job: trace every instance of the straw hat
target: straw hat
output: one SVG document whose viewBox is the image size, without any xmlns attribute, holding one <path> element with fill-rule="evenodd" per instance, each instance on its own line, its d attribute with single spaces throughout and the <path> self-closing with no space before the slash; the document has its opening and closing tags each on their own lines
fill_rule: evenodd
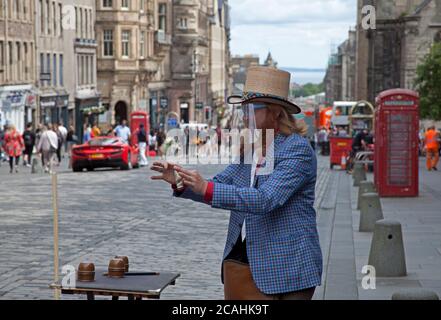
<svg viewBox="0 0 441 320">
<path fill-rule="evenodd" d="M 233 95 L 227 98 L 227 102 L 231 104 L 240 104 L 248 102 L 264 102 L 276 104 L 283 107 L 291 114 L 297 114 L 301 112 L 300 107 L 288 100 L 290 83 L 290 73 L 288 72 L 270 67 L 262 66 L 252 66 L 248 69 L 245 87 L 242 96 L 238 95 Z"/>
</svg>

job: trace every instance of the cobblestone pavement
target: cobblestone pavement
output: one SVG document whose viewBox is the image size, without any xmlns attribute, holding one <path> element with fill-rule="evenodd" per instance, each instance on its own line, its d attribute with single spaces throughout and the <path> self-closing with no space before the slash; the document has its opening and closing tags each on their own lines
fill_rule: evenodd
<svg viewBox="0 0 441 320">
<path fill-rule="evenodd" d="M 108 260 L 115 255 L 129 255 L 131 270 L 177 272 L 181 274 L 175 285 L 164 290 L 161 299 L 223 299 L 223 289 L 220 279 L 221 260 L 228 223 L 228 212 L 185 200 L 172 199 L 170 188 L 164 183 L 150 181 L 151 172 L 146 168 L 131 171 L 103 170 L 93 172 L 73 173 L 64 168 L 58 173 L 60 228 L 60 265 L 71 264 L 75 266 L 82 260 L 94 261 L 98 268 L 106 269 Z M 440 173 L 426 173 L 422 168 L 420 197 L 413 199 L 381 199 L 385 217 L 402 221 L 409 276 L 397 279 L 378 279 L 377 290 L 366 291 L 361 288 L 361 267 L 366 264 L 372 233 L 358 233 L 359 212 L 355 210 L 357 191 L 352 185 L 352 178 L 340 170 L 329 171 L 329 158 L 319 157 L 316 197 L 317 220 L 324 259 L 323 285 L 317 288 L 314 299 L 390 299 L 391 293 L 401 288 L 422 287 L 441 292 L 441 185 Z M 53 292 L 47 285 L 53 281 L 53 247 L 51 181 L 48 175 L 30 174 L 28 169 L 21 169 L 19 174 L 9 175 L 7 165 L 0 166 L 0 299 L 53 299 Z M 205 177 L 211 177 L 224 167 L 211 165 L 197 167 Z M 62 299 L 84 299 L 84 296 L 70 296 L 63 295 Z"/>
<path fill-rule="evenodd" d="M 103 170 L 92 172 L 74 173 L 61 169 L 58 175 L 59 211 L 60 265 L 71 264 L 75 266 L 82 260 L 94 261 L 97 268 L 106 268 L 108 260 L 115 255 L 129 255 L 131 270 L 145 270 L 179 272 L 181 276 L 174 286 L 168 287 L 162 294 L 162 299 L 223 299 L 223 289 L 220 279 L 220 268 L 229 215 L 227 211 L 212 209 L 206 205 L 172 198 L 170 188 L 164 183 L 150 181 L 151 172 L 146 168 L 131 171 Z M 30 174 L 28 169 L 21 169 L 19 174 L 9 175 L 7 165 L 0 166 L 0 299 L 53 299 L 53 292 L 47 286 L 53 279 L 53 250 L 51 181 L 48 175 Z M 317 187 L 319 195 L 325 193 L 328 170 L 321 166 Z M 224 166 L 200 166 L 199 168 L 205 177 L 210 177 L 221 170 Z M 76 299 L 85 297 L 64 295 L 62 299 Z"/>
</svg>

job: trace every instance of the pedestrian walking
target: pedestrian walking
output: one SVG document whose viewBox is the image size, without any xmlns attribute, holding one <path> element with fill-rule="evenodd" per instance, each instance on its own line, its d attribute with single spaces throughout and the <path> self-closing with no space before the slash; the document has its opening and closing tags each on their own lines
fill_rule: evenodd
<svg viewBox="0 0 441 320">
<path fill-rule="evenodd" d="M 242 115 L 248 129 L 262 129 L 264 133 L 261 146 L 255 142 L 253 146 L 262 150 L 262 157 L 258 159 L 254 158 L 253 164 L 240 163 L 230 165 L 211 180 L 206 180 L 195 170 L 187 170 L 179 166 L 164 162 L 155 162 L 151 169 L 162 174 L 151 178 L 168 182 L 174 190 L 174 196 L 208 204 L 215 208 L 231 210 L 227 239 L 223 257 L 222 271 L 225 299 L 233 299 L 308 300 L 312 298 L 316 286 L 320 285 L 322 273 L 322 255 L 318 236 L 314 203 L 314 192 L 316 179 L 317 165 L 315 154 L 306 138 L 306 127 L 301 125 L 292 115 L 301 112 L 300 108 L 288 100 L 290 77 L 288 72 L 266 67 L 249 67 L 243 96 L 233 96 L 228 99 L 229 103 L 241 103 L 241 113 L 235 112 L 237 116 Z M 273 140 L 266 134 L 266 130 L 274 130 Z M 265 170 L 268 163 L 274 163 L 273 170 Z M 273 147 L 267 150 L 267 142 Z M 245 156 L 245 147 L 240 155 Z"/>
<path fill-rule="evenodd" d="M 4 151 L 4 137 L 7 130 L 7 126 L 6 125 L 2 128 L 1 126 L 0 129 L 0 167 L 2 163 L 2 162 L 6 161 L 6 155 Z"/>
<path fill-rule="evenodd" d="M 66 140 L 68 131 L 66 127 L 64 126 L 63 121 L 59 121 L 58 126 L 58 130 L 60 133 L 62 137 L 64 149 L 64 153 L 68 152 L 67 151 L 67 142 Z M 64 159 L 64 154 L 63 157 Z"/>
<path fill-rule="evenodd" d="M 72 150 L 73 146 L 79 142 L 78 140 L 78 136 L 75 134 L 75 130 L 73 126 L 71 125 L 69 128 L 66 138 L 67 150 L 69 164 L 68 165 L 69 170 L 72 166 Z"/>
<path fill-rule="evenodd" d="M 22 136 L 23 138 L 25 149 L 23 159 L 23 165 L 29 167 L 31 166 L 32 157 L 36 140 L 36 134 L 33 132 L 32 127 L 32 123 L 28 123 L 25 131 L 24 131 Z"/>
<path fill-rule="evenodd" d="M 436 131 L 435 126 L 430 126 L 432 127 L 429 127 L 425 134 L 425 140 L 426 162 L 426 166 L 428 171 L 432 171 L 433 170 L 437 171 L 437 165 L 439 161 L 439 148 L 440 148 L 438 140 L 440 133 Z"/>
<path fill-rule="evenodd" d="M 18 173 L 18 169 L 19 161 L 21 155 L 24 148 L 24 144 L 22 136 L 16 129 L 14 125 L 9 125 L 4 138 L 4 147 L 6 152 L 9 157 L 10 173 L 12 174 L 15 167 L 15 172 Z"/>
<path fill-rule="evenodd" d="M 144 125 L 144 124 L 141 123 L 137 132 L 137 137 L 139 146 L 140 162 L 140 166 L 146 166 L 148 165 L 148 161 L 146 156 L 147 148 L 147 144 L 148 140 Z"/>
<path fill-rule="evenodd" d="M 162 129 L 160 129 L 157 133 L 156 137 L 157 145 L 157 151 L 159 156 L 163 159 L 165 150 L 164 149 L 164 143 L 166 138 L 164 133 Z"/>
<path fill-rule="evenodd" d="M 51 173 L 53 168 L 54 157 L 56 156 L 56 152 L 58 148 L 58 138 L 57 134 L 53 130 L 53 126 L 49 123 L 47 130 L 45 126 L 42 129 L 42 133 L 38 144 L 37 149 L 42 155 L 44 169 L 46 173 Z"/>
<path fill-rule="evenodd" d="M 62 152 L 62 147 L 64 143 L 65 138 L 62 132 L 60 131 L 59 126 L 58 124 L 53 124 L 54 131 L 57 135 L 57 139 L 58 141 L 56 153 L 57 157 L 57 165 L 58 167 L 61 163 L 62 159 L 61 150 Z M 67 133 L 66 134 L 67 136 Z"/>
<path fill-rule="evenodd" d="M 84 126 L 83 141 L 85 143 L 92 139 L 93 138 L 92 129 L 90 125 L 91 124 Z"/>
<path fill-rule="evenodd" d="M 101 131 L 99 127 L 98 126 L 97 122 L 94 122 L 94 124 L 92 128 L 92 131 L 93 137 L 97 137 L 101 136 Z"/>
</svg>

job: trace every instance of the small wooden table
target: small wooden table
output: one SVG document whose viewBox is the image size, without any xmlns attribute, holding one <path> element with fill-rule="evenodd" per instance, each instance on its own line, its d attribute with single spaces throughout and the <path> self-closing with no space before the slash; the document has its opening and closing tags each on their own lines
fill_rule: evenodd
<svg viewBox="0 0 441 320">
<path fill-rule="evenodd" d="M 169 285 L 174 285 L 176 280 L 181 274 L 146 272 L 127 272 L 123 278 L 111 278 L 107 276 L 107 272 L 103 270 L 95 270 L 95 281 L 91 282 L 83 282 L 76 280 L 76 288 L 69 288 L 63 287 L 59 282 L 50 284 L 49 287 L 53 289 L 60 289 L 62 294 L 87 294 L 87 300 L 94 300 L 96 296 L 112 296 L 112 300 L 117 300 L 121 297 L 128 297 L 128 300 L 142 300 L 143 298 L 150 299 L 159 299 L 162 291 Z"/>
</svg>

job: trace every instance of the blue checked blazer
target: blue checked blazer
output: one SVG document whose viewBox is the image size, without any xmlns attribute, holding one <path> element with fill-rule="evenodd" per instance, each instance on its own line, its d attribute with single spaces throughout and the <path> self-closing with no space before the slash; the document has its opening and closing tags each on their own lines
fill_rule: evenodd
<svg viewBox="0 0 441 320">
<path fill-rule="evenodd" d="M 315 155 L 308 141 L 297 134 L 286 136 L 277 134 L 274 141 L 274 170 L 270 174 L 256 176 L 257 181 L 253 188 L 250 188 L 251 164 L 232 164 L 213 178 L 214 186 L 211 207 L 231 210 L 228 232 L 223 258 L 227 257 L 240 235 L 242 224 L 246 220 L 247 253 L 252 275 L 257 287 L 265 294 L 278 294 L 296 291 L 320 285 L 322 272 L 322 257 L 317 228 L 314 205 L 317 162 Z M 204 197 L 195 194 L 188 188 L 178 196 L 202 202 Z"/>
</svg>

